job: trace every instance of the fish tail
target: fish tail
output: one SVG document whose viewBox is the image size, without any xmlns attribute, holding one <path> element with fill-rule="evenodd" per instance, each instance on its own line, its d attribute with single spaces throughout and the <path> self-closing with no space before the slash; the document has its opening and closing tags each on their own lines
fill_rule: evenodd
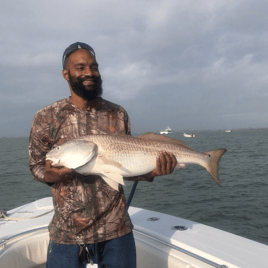
<svg viewBox="0 0 268 268">
<path fill-rule="evenodd" d="M 205 167 L 208 172 L 217 183 L 219 185 L 221 185 L 218 176 L 218 172 L 219 162 L 224 153 L 228 150 L 225 149 L 219 149 L 211 151 L 205 152 L 203 153 L 207 155 L 210 157 L 210 161 L 208 163 Z"/>
</svg>

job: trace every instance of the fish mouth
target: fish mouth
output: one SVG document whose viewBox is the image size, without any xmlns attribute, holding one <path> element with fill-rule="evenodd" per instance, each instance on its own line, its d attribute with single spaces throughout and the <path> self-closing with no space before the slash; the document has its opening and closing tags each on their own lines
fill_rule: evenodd
<svg viewBox="0 0 268 268">
<path fill-rule="evenodd" d="M 60 163 L 60 159 L 54 157 L 50 157 L 48 156 L 47 155 L 46 160 L 52 161 L 52 166 L 58 165 Z"/>
</svg>

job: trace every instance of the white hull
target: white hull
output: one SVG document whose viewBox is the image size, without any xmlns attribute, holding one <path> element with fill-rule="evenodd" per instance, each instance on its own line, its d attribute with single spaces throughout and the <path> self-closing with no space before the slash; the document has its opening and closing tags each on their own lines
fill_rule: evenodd
<svg viewBox="0 0 268 268">
<path fill-rule="evenodd" d="M 183 136 L 186 137 L 195 137 L 195 134 L 190 134 L 184 133 Z"/>
<path fill-rule="evenodd" d="M 170 134 L 175 132 L 169 131 L 161 131 L 160 134 Z"/>
<path fill-rule="evenodd" d="M 168 127 L 164 130 L 160 131 L 160 134 L 167 134 L 165 135 L 169 134 L 174 133 L 171 129 L 172 128 Z"/>
<path fill-rule="evenodd" d="M 225 267 L 241 267 L 245 268 L 254 267 L 267 267 L 268 246 L 217 229 L 180 218 L 164 214 L 138 208 L 130 207 L 129 211 L 134 227 L 134 234 L 137 250 L 137 260 L 139 268 L 153 268 L 158 267 L 165 268 L 192 267 L 190 268 L 207 267 Z M 36 267 L 40 268 L 45 266 L 47 250 L 49 239 L 47 227 L 54 212 L 49 212 L 53 208 L 51 198 L 45 198 L 9 211 L 12 217 L 30 217 L 49 213 L 34 219 L 19 221 L 0 221 L 0 267 L 21 268 Z M 180 231 L 171 229 L 175 226 L 185 226 L 188 230 Z M 97 267 L 97 265 L 92 266 L 88 264 L 88 267 Z M 21 214 L 26 211 L 27 213 Z"/>
</svg>

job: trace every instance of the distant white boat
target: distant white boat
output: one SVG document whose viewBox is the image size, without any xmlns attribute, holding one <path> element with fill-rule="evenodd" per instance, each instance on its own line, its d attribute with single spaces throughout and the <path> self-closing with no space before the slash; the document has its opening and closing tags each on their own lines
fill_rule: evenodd
<svg viewBox="0 0 268 268">
<path fill-rule="evenodd" d="M 170 127 L 169 126 L 164 130 L 160 131 L 160 134 L 167 134 L 174 133 Z"/>
<path fill-rule="evenodd" d="M 183 136 L 186 137 L 195 137 L 195 134 L 184 133 Z"/>
<path fill-rule="evenodd" d="M 224 132 L 230 133 L 231 132 L 230 128 L 229 130 L 227 130 Z"/>
</svg>

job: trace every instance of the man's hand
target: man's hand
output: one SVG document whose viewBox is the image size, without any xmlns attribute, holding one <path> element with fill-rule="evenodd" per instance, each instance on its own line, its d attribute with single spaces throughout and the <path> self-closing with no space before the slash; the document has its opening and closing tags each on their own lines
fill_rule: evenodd
<svg viewBox="0 0 268 268">
<path fill-rule="evenodd" d="M 174 170 L 177 164 L 177 161 L 174 155 L 170 153 L 164 152 L 162 152 L 157 160 L 156 167 L 150 174 L 153 177 L 158 176 L 171 174 Z"/>
<path fill-rule="evenodd" d="M 177 164 L 177 161 L 174 155 L 170 153 L 165 152 L 161 152 L 161 153 L 156 163 L 156 168 L 151 172 L 142 176 L 143 177 L 148 178 L 145 180 L 149 181 L 153 181 L 154 179 L 154 177 L 159 176 L 171 174 L 174 170 Z"/>
<path fill-rule="evenodd" d="M 75 171 L 71 169 L 69 169 L 65 167 L 53 167 L 52 165 L 52 161 L 46 161 L 46 165 L 45 180 L 48 183 L 55 183 L 55 182 L 71 180 L 75 177 Z"/>
</svg>

